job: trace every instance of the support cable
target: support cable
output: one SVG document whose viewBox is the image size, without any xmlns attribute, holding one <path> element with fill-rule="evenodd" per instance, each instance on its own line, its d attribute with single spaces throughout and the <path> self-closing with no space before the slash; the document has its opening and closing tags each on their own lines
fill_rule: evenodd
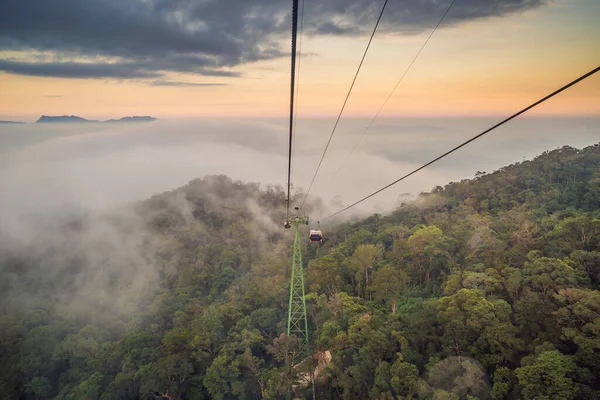
<svg viewBox="0 0 600 400">
<path fill-rule="evenodd" d="M 307 199 L 314 182 L 324 158 L 332 139 L 342 115 L 355 83 L 374 36 L 386 7 L 388 0 L 385 0 L 378 18 L 369 40 L 360 62 L 340 111 L 333 128 L 325 148 L 312 179 L 307 192 L 301 204 L 301 209 Z"/>
<path fill-rule="evenodd" d="M 453 6 L 456 0 L 452 0 L 445 12 L 437 24 L 433 29 L 423 44 L 399 79 L 393 89 L 383 103 L 362 134 L 356 142 L 353 147 L 335 173 L 332 180 L 338 175 L 342 168 L 356 149 L 361 141 L 369 130 L 395 92 L 398 87 L 412 67 L 426 46 Z"/>
<path fill-rule="evenodd" d="M 298 16 L 298 0 L 292 0 L 292 35 L 291 58 L 291 77 L 290 100 L 289 139 L 288 162 L 287 190 L 286 209 L 286 221 L 289 216 L 290 201 L 291 173 L 292 150 L 293 136 L 294 99 L 295 77 L 296 49 L 297 24 Z"/>
<path fill-rule="evenodd" d="M 599 66 L 546 96 L 518 112 L 505 119 L 479 134 L 441 155 L 429 162 L 376 191 L 346 207 L 320 220 L 323 221 L 333 217 L 359 204 L 381 192 L 396 184 L 454 152 L 508 122 L 542 103 L 569 88 L 600 71 L 600 66 Z"/>
<path fill-rule="evenodd" d="M 296 144 L 297 129 L 298 113 L 299 93 L 300 81 L 300 69 L 301 65 L 303 29 L 304 11 L 305 0 L 301 0 L 299 32 L 297 58 L 297 64 L 296 83 L 295 104 L 294 117 L 292 154 L 292 162 L 290 168 L 293 172 L 294 160 L 296 156 L 296 150 L 295 152 Z M 288 192 L 288 197 L 291 201 L 290 195 Z"/>
</svg>

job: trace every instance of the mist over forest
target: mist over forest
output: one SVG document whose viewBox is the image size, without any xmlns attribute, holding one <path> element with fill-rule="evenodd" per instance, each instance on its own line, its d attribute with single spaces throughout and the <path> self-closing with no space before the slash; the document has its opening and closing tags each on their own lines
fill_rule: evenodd
<svg viewBox="0 0 600 400">
<path fill-rule="evenodd" d="M 128 125 L 104 127 L 100 125 L 17 125 L 0 127 L 0 223 L 5 230 L 24 230 L 20 215 L 37 215 L 36 220 L 60 214 L 111 208 L 115 205 L 144 199 L 154 194 L 173 189 L 199 177 L 223 174 L 244 182 L 280 185 L 286 183 L 287 144 L 285 135 L 286 123 L 285 119 L 220 119 L 159 120 L 150 125 Z M 382 118 L 369 130 L 351 157 L 347 156 L 369 123 L 368 119 L 348 119 L 341 122 L 311 193 L 328 205 L 348 204 L 390 182 L 489 127 L 500 119 L 490 118 Z M 580 148 L 596 143 L 600 134 L 598 118 L 539 118 L 519 119 L 465 148 L 460 153 L 446 159 L 366 203 L 361 215 L 373 211 L 388 212 L 398 205 L 398 196 L 408 192 L 414 195 L 438 185 L 473 177 L 477 171 L 491 171 L 514 162 L 532 158 L 544 151 L 559 148 L 566 144 Z M 298 191 L 307 189 L 332 126 L 331 119 L 299 119 L 297 123 L 292 181 Z"/>
<path fill-rule="evenodd" d="M 255 120 L 250 122 L 184 121 L 107 129 L 67 127 L 25 132 L 21 126 L 2 129 L 0 184 L 0 321 L 1 391 L 6 399 L 153 399 L 314 398 L 432 398 L 436 399 L 497 398 L 596 398 L 600 390 L 597 323 L 600 319 L 600 227 L 599 144 L 580 150 L 570 147 L 552 148 L 563 139 L 551 134 L 568 122 L 531 120 L 479 144 L 408 182 L 358 211 L 323 224 L 324 242 L 318 245 L 303 244 L 311 359 L 290 370 L 290 356 L 302 347 L 296 338 L 286 336 L 292 234 L 281 226 L 285 218 L 285 192 L 282 184 L 281 122 Z M 395 152 L 367 140 L 338 177 L 317 184 L 303 211 L 317 219 L 419 164 L 488 121 L 454 119 L 454 125 L 419 121 L 389 121 L 371 132 L 381 141 L 406 143 Z M 307 180 L 315 160 L 311 155 L 323 140 L 307 128 L 299 134 L 294 170 L 295 183 Z M 599 138 L 594 119 L 579 119 L 569 140 L 587 145 Z M 353 143 L 346 139 L 344 149 L 333 152 L 328 175 L 334 173 Z M 539 129 L 542 123 L 549 134 L 522 135 L 518 129 Z M 545 145 L 547 152 L 531 161 L 522 159 Z M 300 203 L 305 191 L 296 185 L 292 204 Z M 495 152 L 479 151 L 492 144 Z"/>
</svg>

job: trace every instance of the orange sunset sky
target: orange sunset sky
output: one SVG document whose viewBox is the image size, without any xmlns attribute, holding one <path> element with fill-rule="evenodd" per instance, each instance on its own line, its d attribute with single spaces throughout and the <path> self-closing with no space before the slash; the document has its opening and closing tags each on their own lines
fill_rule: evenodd
<svg viewBox="0 0 600 400">
<path fill-rule="evenodd" d="M 178 71 L 177 66 L 161 69 L 157 76 L 73 76 L 41 70 L 32 72 L 31 64 L 50 62 L 84 64 L 139 59 L 140 55 L 103 53 L 103 45 L 89 39 L 78 41 L 77 26 L 69 28 L 70 19 L 66 18 L 64 33 L 55 28 L 29 35 L 26 29 L 36 29 L 16 26 L 18 21 L 0 29 L 0 119 L 35 120 L 42 114 L 49 115 L 75 114 L 87 118 L 113 118 L 128 115 L 151 115 L 161 118 L 196 116 L 285 116 L 289 109 L 289 36 L 284 28 L 289 29 L 289 2 L 282 2 L 280 10 L 265 5 L 264 13 L 271 11 L 283 19 L 277 34 L 266 32 L 272 45 L 281 50 L 281 54 L 260 60 L 241 60 L 220 66 L 218 45 L 211 53 L 215 58 L 214 70 L 236 76 L 219 76 L 193 71 Z M 476 18 L 460 17 L 462 0 L 458 1 L 383 111 L 382 115 L 500 115 L 516 111 L 600 64 L 600 0 L 558 0 L 521 2 L 538 4 L 502 14 Z M 299 83 L 299 116 L 328 116 L 338 112 L 368 39 L 373 20 L 368 18 L 362 33 L 351 35 L 311 32 L 311 23 L 316 20 L 313 0 L 306 0 Z M 441 7 L 431 12 L 436 14 L 412 32 L 394 31 L 394 13 L 383 15 L 388 28 L 377 32 L 344 116 L 371 116 L 377 111 L 440 17 Z M 600 115 L 600 73 L 548 102 L 532 115 Z M 13 18 L 27 17 L 26 10 L 16 10 Z M 3 12 L 0 5 L 0 24 L 12 15 Z M 104 34 L 101 29 L 96 35 L 111 35 L 111 25 Z M 119 40 L 126 42 L 131 38 L 125 33 Z M 331 18 L 344 18 L 344 12 Z M 55 32 L 58 38 L 52 42 Z"/>
</svg>

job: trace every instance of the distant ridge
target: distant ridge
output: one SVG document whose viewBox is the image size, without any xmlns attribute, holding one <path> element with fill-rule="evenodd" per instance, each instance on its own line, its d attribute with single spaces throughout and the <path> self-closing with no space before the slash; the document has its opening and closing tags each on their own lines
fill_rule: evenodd
<svg viewBox="0 0 600 400">
<path fill-rule="evenodd" d="M 42 115 L 35 123 L 109 123 L 122 122 L 126 123 L 139 122 L 151 122 L 157 120 L 156 118 L 149 116 L 136 116 L 124 117 L 118 120 L 112 119 L 106 121 L 88 120 L 87 119 L 72 115 L 70 116 L 48 116 Z"/>
<path fill-rule="evenodd" d="M 98 121 L 94 121 L 75 116 L 47 116 L 43 115 L 35 122 L 38 123 L 62 123 L 67 122 L 71 123 L 76 122 L 100 122 Z"/>
<path fill-rule="evenodd" d="M 24 124 L 24 122 L 12 121 L 0 121 L 0 124 Z"/>
<path fill-rule="evenodd" d="M 150 116 L 132 116 L 130 117 L 124 117 L 118 120 L 111 119 L 103 122 L 151 122 L 156 120 L 158 119 Z"/>
</svg>

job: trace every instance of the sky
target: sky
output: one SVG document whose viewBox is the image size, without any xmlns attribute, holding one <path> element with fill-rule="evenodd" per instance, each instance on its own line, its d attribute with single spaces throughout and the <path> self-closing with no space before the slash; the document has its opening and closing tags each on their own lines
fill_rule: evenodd
<svg viewBox="0 0 600 400">
<path fill-rule="evenodd" d="M 151 115 L 161 118 L 207 116 L 284 117 L 289 111 L 290 1 L 268 0 L 110 0 L 98 1 L 62 0 L 47 2 L 36 0 L 7 0 L 0 2 L 0 119 L 34 122 L 40 115 L 77 115 L 88 118 L 116 118 L 128 115 Z M 600 2 L 593 0 L 457 0 L 449 13 L 382 112 L 383 116 L 468 116 L 501 115 L 516 111 L 600 64 Z M 383 1 L 363 0 L 305 0 L 302 24 L 298 115 L 303 117 L 332 116 L 339 111 Z M 451 0 L 390 0 L 344 115 L 348 117 L 367 117 L 375 114 L 446 9 Z M 552 101 L 535 115 L 600 115 L 600 76 L 594 76 Z"/>
</svg>

